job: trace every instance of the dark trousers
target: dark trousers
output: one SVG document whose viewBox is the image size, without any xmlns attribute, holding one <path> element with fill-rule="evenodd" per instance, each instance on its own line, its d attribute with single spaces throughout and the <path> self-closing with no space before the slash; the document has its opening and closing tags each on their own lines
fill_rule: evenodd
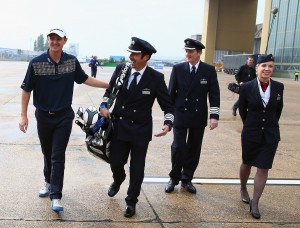
<svg viewBox="0 0 300 228">
<path fill-rule="evenodd" d="M 44 156 L 44 171 L 45 181 L 51 185 L 50 190 L 50 199 L 62 199 L 62 192 L 64 175 L 65 159 L 65 154 L 67 145 L 70 137 L 74 116 L 74 111 L 70 108 L 69 109 L 55 114 L 50 114 L 47 112 L 38 110 L 37 109 L 35 113 L 37 121 L 37 127 L 38 135 L 40 140 L 42 152 Z"/>
<path fill-rule="evenodd" d="M 95 69 L 92 68 L 91 71 L 91 76 L 95 78 L 96 78 L 97 70 L 97 68 Z"/>
<path fill-rule="evenodd" d="M 183 182 L 187 182 L 192 180 L 196 169 L 198 165 L 200 157 L 203 136 L 205 128 L 190 128 L 178 127 L 174 126 L 173 130 L 174 138 L 173 142 L 171 146 L 171 155 L 172 169 L 169 174 L 170 178 L 171 178 L 178 182 L 181 180 Z"/>
<path fill-rule="evenodd" d="M 131 142 L 119 140 L 118 141 L 117 137 L 113 137 L 111 144 L 110 163 L 111 169 L 113 173 L 113 178 L 116 183 L 121 184 L 125 180 L 126 176 L 124 166 L 127 162 L 130 152 L 130 174 L 129 187 L 127 191 L 127 196 L 125 200 L 128 205 L 135 205 L 138 201 L 138 196 L 140 195 L 141 187 L 144 177 L 145 160 L 147 152 L 149 141 L 143 142 Z"/>
</svg>

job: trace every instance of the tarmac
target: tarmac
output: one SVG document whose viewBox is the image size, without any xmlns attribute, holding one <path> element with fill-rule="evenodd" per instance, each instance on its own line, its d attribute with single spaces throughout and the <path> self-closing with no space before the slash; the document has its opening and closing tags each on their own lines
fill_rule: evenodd
<svg viewBox="0 0 300 228">
<path fill-rule="evenodd" d="M 280 120 L 281 138 L 272 169 L 269 173 L 269 180 L 260 201 L 260 211 L 262 216 L 260 220 L 253 219 L 249 212 L 249 206 L 240 200 L 239 169 L 241 161 L 241 149 L 240 136 L 242 124 L 239 116 L 233 117 L 231 108 L 238 96 L 227 90 L 228 83 L 234 81 L 234 76 L 219 72 L 218 76 L 221 92 L 221 114 L 218 128 L 214 130 L 206 129 L 202 149 L 200 162 L 196 171 L 194 183 L 197 189 L 197 194 L 190 194 L 178 185 L 173 193 L 167 194 L 164 189 L 171 166 L 170 155 L 170 146 L 172 142 L 172 132 L 161 138 L 153 138 L 148 149 L 144 181 L 134 217 L 126 219 L 123 215 L 129 175 L 127 166 L 127 177 L 118 194 L 112 198 L 108 197 L 107 191 L 112 181 L 112 176 L 109 165 L 88 153 L 84 142 L 85 134 L 75 123 L 74 125 L 66 155 L 65 176 L 62 202 L 65 210 L 59 213 L 53 212 L 50 208 L 50 198 L 38 198 L 38 192 L 43 182 L 43 159 L 37 134 L 32 98 L 28 109 L 29 127 L 26 135 L 18 129 L 20 115 L 21 85 L 28 66 L 27 62 L 0 62 L 0 116 L 3 121 L 0 124 L 0 168 L 0 227 L 134 227 L 163 227 L 167 228 L 192 227 L 300 227 L 300 142 L 299 137 L 300 127 L 299 82 L 286 78 L 274 78 L 285 84 L 284 99 L 284 109 Z M 92 88 L 85 85 L 76 85 L 74 89 L 73 110 L 77 111 L 78 107 L 99 106 L 104 89 Z M 154 133 L 159 132 L 163 122 L 163 113 L 156 102 L 153 111 Z M 97 79 L 109 81 L 114 68 L 98 68 Z M 172 68 L 164 68 L 165 80 L 168 82 Z M 90 70 L 86 63 L 82 68 L 89 74 Z M 253 193 L 252 178 L 249 187 L 249 194 Z M 251 178 L 255 175 L 255 167 L 251 174 Z"/>
</svg>

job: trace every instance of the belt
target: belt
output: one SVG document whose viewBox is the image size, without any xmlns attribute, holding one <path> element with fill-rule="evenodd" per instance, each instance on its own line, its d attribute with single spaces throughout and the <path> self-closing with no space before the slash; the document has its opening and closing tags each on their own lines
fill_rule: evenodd
<svg viewBox="0 0 300 228">
<path fill-rule="evenodd" d="M 48 110 L 50 111 L 38 110 L 39 111 L 40 111 L 46 114 L 53 115 L 57 115 L 62 114 L 72 109 L 73 108 L 69 107 L 58 111 L 54 111 Z"/>
</svg>

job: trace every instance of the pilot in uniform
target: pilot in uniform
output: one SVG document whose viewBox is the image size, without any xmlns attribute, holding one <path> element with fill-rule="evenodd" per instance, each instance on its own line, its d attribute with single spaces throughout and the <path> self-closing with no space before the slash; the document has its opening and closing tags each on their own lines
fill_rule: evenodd
<svg viewBox="0 0 300 228">
<path fill-rule="evenodd" d="M 152 130 L 153 126 L 152 119 L 152 107 L 156 98 L 164 114 L 164 124 L 161 132 L 154 135 L 158 137 L 165 135 L 172 127 L 174 118 L 173 113 L 173 107 L 164 78 L 163 74 L 148 66 L 147 63 L 153 53 L 157 53 L 155 49 L 151 44 L 146 41 L 136 37 L 132 37 L 131 45 L 127 49 L 130 53 L 129 57 L 131 61 L 131 70 L 128 70 L 128 75 L 118 93 L 116 99 L 111 115 L 114 125 L 114 131 L 111 142 L 110 164 L 113 175 L 113 182 L 108 190 L 108 194 L 111 198 L 118 193 L 120 186 L 126 177 L 124 166 L 127 162 L 130 153 L 130 174 L 129 187 L 127 193 L 126 202 L 125 217 L 131 217 L 134 215 L 144 176 L 145 161 L 148 145 L 152 138 Z M 110 114 L 107 108 L 107 99 L 111 93 L 112 89 L 122 67 L 122 65 L 118 65 L 112 76 L 109 87 L 106 91 L 104 95 L 103 101 L 100 106 L 100 114 L 105 117 L 109 118 Z"/>
<path fill-rule="evenodd" d="M 210 106 L 210 111 L 209 115 L 210 123 L 210 129 L 215 129 L 218 125 L 220 102 L 220 91 L 216 72 L 214 67 L 199 60 L 205 46 L 200 42 L 189 38 L 184 41 L 186 54 L 186 62 L 180 63 L 173 67 L 169 84 L 169 91 L 174 107 L 174 121 L 173 130 L 174 138 L 171 147 L 171 156 L 172 168 L 169 174 L 170 180 L 165 188 L 165 192 L 169 193 L 173 191 L 175 186 L 181 181 L 182 186 L 190 193 L 196 193 L 196 189 L 191 183 L 195 171 L 199 163 L 202 141 L 205 127 L 207 126 L 208 112 L 208 101 Z"/>
</svg>

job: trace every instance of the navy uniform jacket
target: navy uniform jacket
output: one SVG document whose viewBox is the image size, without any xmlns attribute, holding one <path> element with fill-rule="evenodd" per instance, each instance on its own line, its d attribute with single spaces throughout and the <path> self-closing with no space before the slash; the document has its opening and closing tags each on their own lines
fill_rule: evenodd
<svg viewBox="0 0 300 228">
<path fill-rule="evenodd" d="M 176 64 L 173 68 L 169 84 L 169 93 L 174 104 L 175 110 L 174 126 L 192 128 L 207 127 L 208 111 L 207 97 L 210 104 L 210 118 L 219 119 L 220 97 L 220 91 L 216 72 L 214 67 L 203 62 L 200 62 L 195 76 L 192 80 L 192 82 L 189 81 L 190 73 L 190 68 L 188 62 Z"/>
<path fill-rule="evenodd" d="M 242 139 L 244 140 L 261 143 L 264 137 L 268 144 L 280 141 L 279 121 L 283 107 L 283 94 L 284 86 L 282 83 L 275 81 L 271 79 L 269 84 L 270 88 L 270 98 L 268 103 L 265 108 L 259 91 L 258 84 L 257 80 L 253 80 L 249 82 L 242 84 L 240 92 L 239 100 L 240 104 L 239 108 L 239 112 L 243 122 Z"/>
<path fill-rule="evenodd" d="M 152 121 L 152 107 L 156 98 L 161 108 L 164 112 L 165 116 L 164 124 L 173 125 L 173 106 L 164 79 L 164 75 L 161 73 L 148 66 L 147 66 L 134 92 L 129 96 L 126 86 L 128 80 L 128 76 L 118 94 L 116 99 L 114 108 L 112 112 L 112 115 L 117 118 L 117 135 L 118 139 L 126 141 L 150 141 L 152 137 L 153 126 Z M 112 88 L 121 69 L 122 65 L 118 65 L 110 81 L 109 88 L 105 91 L 104 97 L 108 97 L 111 92 Z M 130 74 L 130 69 L 127 73 Z"/>
</svg>

